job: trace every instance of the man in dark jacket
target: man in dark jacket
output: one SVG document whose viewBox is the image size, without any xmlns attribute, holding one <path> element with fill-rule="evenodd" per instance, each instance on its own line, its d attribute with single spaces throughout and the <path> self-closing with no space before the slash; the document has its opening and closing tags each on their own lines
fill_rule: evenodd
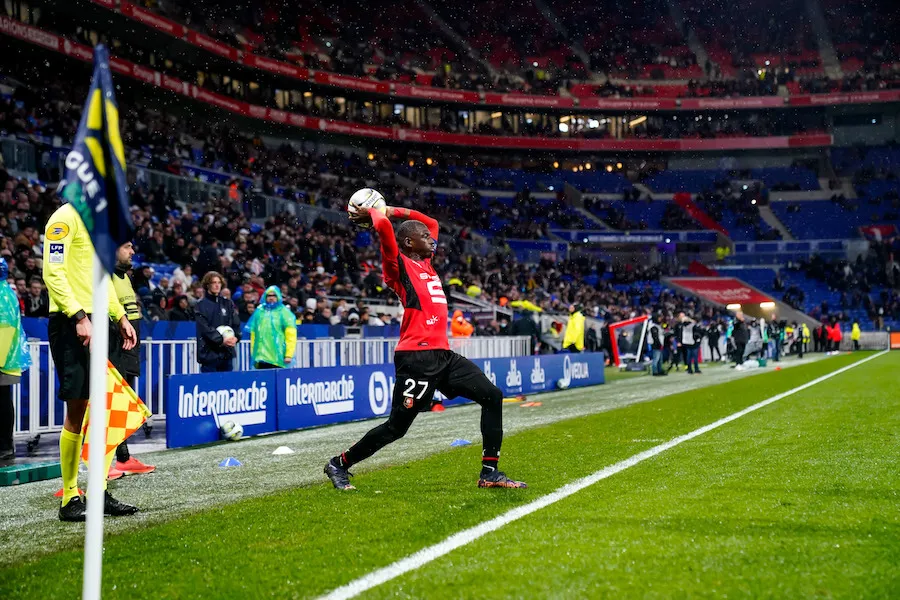
<svg viewBox="0 0 900 600">
<path fill-rule="evenodd" d="M 516 336 L 529 336 L 531 339 L 531 350 L 533 354 L 540 354 L 541 347 L 540 336 L 540 331 L 537 323 L 529 312 L 521 311 L 517 319 L 513 321 L 509 327 L 509 335 Z"/>
<path fill-rule="evenodd" d="M 194 311 L 190 306 L 187 296 L 182 294 L 176 297 L 174 307 L 169 311 L 168 316 L 169 320 L 183 322 L 194 320 Z"/>
<path fill-rule="evenodd" d="M 744 316 L 742 312 L 737 312 L 735 318 L 732 335 L 735 345 L 734 362 L 736 367 L 743 363 L 745 350 L 749 339 L 749 330 L 745 322 Z"/>
<path fill-rule="evenodd" d="M 665 335 L 658 315 L 654 315 L 648 330 L 648 339 L 652 352 L 651 375 L 656 376 L 668 375 L 663 368 L 663 351 L 665 340 Z"/>
<path fill-rule="evenodd" d="M 205 291 L 205 297 L 197 303 L 195 310 L 198 349 L 197 356 L 201 372 L 220 372 L 233 370 L 233 360 L 236 354 L 235 347 L 240 340 L 241 328 L 236 309 L 232 301 L 222 296 L 221 293 L 224 279 L 218 272 L 210 271 L 204 275 L 201 283 Z M 232 331 L 225 336 L 218 328 L 229 327 Z"/>
</svg>

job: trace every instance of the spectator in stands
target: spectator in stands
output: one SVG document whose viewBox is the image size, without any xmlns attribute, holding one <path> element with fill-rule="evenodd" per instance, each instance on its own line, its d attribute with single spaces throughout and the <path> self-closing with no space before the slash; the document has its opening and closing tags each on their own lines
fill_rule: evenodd
<svg viewBox="0 0 900 600">
<path fill-rule="evenodd" d="M 584 350 L 585 330 L 585 318 L 583 312 L 583 307 L 579 304 L 573 304 L 569 306 L 569 318 L 567 322 L 562 347 L 564 351 L 579 353 Z"/>
<path fill-rule="evenodd" d="M 543 348 L 540 340 L 539 317 L 538 313 L 524 310 L 517 310 L 517 316 L 510 325 L 510 335 L 517 336 L 528 336 L 531 340 L 531 350 L 533 354 L 540 354 Z"/>
<path fill-rule="evenodd" d="M 236 355 L 235 347 L 240 340 L 241 329 L 236 310 L 231 300 L 225 298 L 221 295 L 224 279 L 217 271 L 207 271 L 201 282 L 205 293 L 204 298 L 197 303 L 195 312 L 198 346 L 198 360 L 201 372 L 224 372 L 233 370 L 233 361 Z"/>
<path fill-rule="evenodd" d="M 851 338 L 853 345 L 854 352 L 860 350 L 860 346 L 861 330 L 858 322 L 854 321 L 852 325 L 851 334 Z"/>
<path fill-rule="evenodd" d="M 191 263 L 183 263 L 182 265 L 174 270 L 172 276 L 172 282 L 173 290 L 176 283 L 181 283 L 183 290 L 187 290 L 193 282 L 193 269 Z"/>
<path fill-rule="evenodd" d="M 164 321 L 167 320 L 168 315 L 166 311 L 167 301 L 165 295 L 154 292 L 147 297 L 147 304 L 146 317 L 149 321 L 154 322 Z"/>
<path fill-rule="evenodd" d="M 24 316 L 29 317 L 49 317 L 49 299 L 40 279 L 36 276 L 31 279 L 28 290 L 28 294 L 24 299 Z"/>
<path fill-rule="evenodd" d="M 297 336 L 296 319 L 287 306 L 283 304 L 282 296 L 278 287 L 273 285 L 265 290 L 265 302 L 254 312 L 244 328 L 244 333 L 250 335 L 252 360 L 256 369 L 283 368 L 291 364 L 296 346 Z"/>
<path fill-rule="evenodd" d="M 186 295 L 182 294 L 174 298 L 174 305 L 168 314 L 168 320 L 173 321 L 181 322 L 194 321 L 194 314 L 193 310 L 190 306 Z"/>
<path fill-rule="evenodd" d="M 451 325 L 451 336 L 457 338 L 464 338 L 471 337 L 474 331 L 474 326 L 466 319 L 461 310 L 455 310 L 452 316 Z"/>
</svg>

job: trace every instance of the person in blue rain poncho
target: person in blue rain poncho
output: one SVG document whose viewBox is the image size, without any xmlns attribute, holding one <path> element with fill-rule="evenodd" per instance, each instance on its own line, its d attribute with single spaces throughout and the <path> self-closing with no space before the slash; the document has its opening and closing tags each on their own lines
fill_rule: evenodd
<svg viewBox="0 0 900 600">
<path fill-rule="evenodd" d="M 0 258 L 0 461 L 9 461 L 15 458 L 13 434 L 15 417 L 12 391 L 12 386 L 19 382 L 22 372 L 29 368 L 31 361 L 25 343 L 26 339 L 22 326 L 19 301 L 14 290 L 7 282 L 9 272 L 5 258 Z"/>
<path fill-rule="evenodd" d="M 245 333 L 250 333 L 252 361 L 256 369 L 282 368 L 290 365 L 293 359 L 297 339 L 296 318 L 288 307 L 282 303 L 282 296 L 278 286 L 271 286 L 266 289 L 264 299 L 244 327 Z"/>
</svg>

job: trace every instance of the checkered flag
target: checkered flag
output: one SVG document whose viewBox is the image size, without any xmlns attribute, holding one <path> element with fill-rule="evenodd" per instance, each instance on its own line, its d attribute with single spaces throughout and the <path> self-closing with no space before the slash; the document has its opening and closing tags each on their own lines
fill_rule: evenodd
<svg viewBox="0 0 900 600">
<path fill-rule="evenodd" d="M 136 393 L 115 368 L 111 362 L 107 361 L 107 400 L 106 455 L 112 452 L 144 423 L 151 413 Z M 86 410 L 82 431 L 84 438 L 82 450 L 82 459 L 87 463 L 89 454 L 89 437 L 88 433 L 89 423 L 88 419 L 90 411 Z"/>
</svg>

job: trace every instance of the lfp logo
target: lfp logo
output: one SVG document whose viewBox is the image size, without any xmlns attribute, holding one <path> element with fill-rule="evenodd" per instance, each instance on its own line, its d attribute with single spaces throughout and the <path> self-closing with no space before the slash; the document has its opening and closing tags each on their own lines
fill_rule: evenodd
<svg viewBox="0 0 900 600">
<path fill-rule="evenodd" d="M 251 386 L 228 389 L 200 390 L 198 385 L 194 385 L 191 389 L 186 390 L 184 386 L 179 386 L 178 397 L 178 416 L 184 419 L 199 417 L 214 416 L 217 428 L 225 417 L 244 426 L 262 424 L 266 423 L 266 402 L 268 398 L 268 390 L 265 383 L 258 384 L 254 381 Z"/>
<path fill-rule="evenodd" d="M 324 416 L 350 412 L 354 411 L 354 397 L 355 383 L 352 376 L 343 375 L 339 380 L 329 380 L 304 383 L 299 376 L 293 379 L 289 377 L 285 379 L 285 402 L 288 407 L 307 405 L 312 405 L 317 416 Z"/>
</svg>

